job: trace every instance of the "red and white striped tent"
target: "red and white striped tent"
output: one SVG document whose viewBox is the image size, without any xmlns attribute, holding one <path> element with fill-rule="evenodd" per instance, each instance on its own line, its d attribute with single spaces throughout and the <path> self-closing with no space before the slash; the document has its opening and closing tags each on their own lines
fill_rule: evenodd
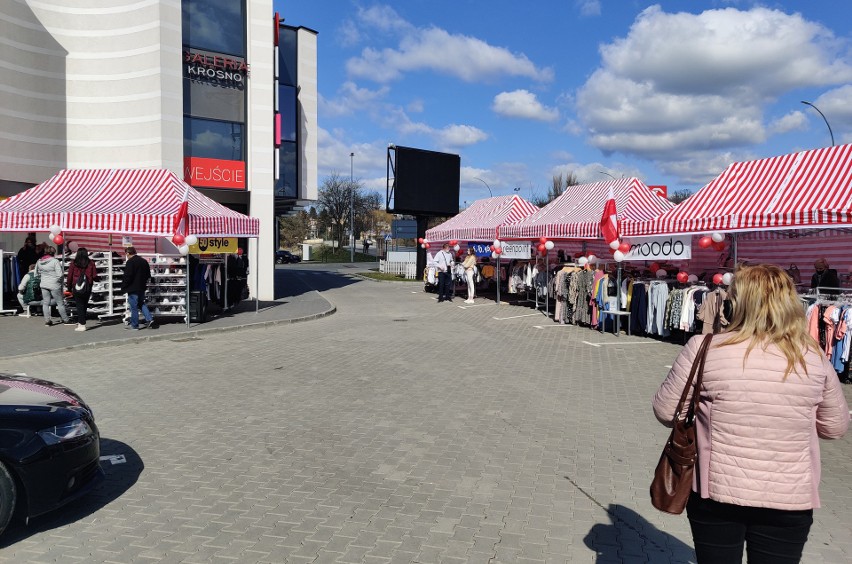
<svg viewBox="0 0 852 564">
<path fill-rule="evenodd" d="M 609 199 L 610 189 L 614 193 L 618 220 L 649 220 L 671 209 L 674 204 L 652 192 L 641 180 L 635 178 L 624 178 L 613 180 L 567 187 L 563 194 L 543 208 L 522 220 L 500 229 L 500 238 L 509 240 L 545 237 L 552 239 L 601 239 L 600 222 L 605 203 Z"/>
<path fill-rule="evenodd" d="M 49 231 L 52 225 L 59 225 L 65 233 L 107 233 L 170 237 L 174 232 L 174 221 L 182 202 L 188 201 L 189 232 L 202 237 L 258 237 L 259 220 L 231 210 L 205 196 L 187 184 L 170 171 L 161 169 L 110 169 L 106 170 L 63 170 L 48 180 L 0 203 L 0 231 L 39 232 Z"/>
<path fill-rule="evenodd" d="M 426 238 L 430 241 L 449 241 L 453 240 L 470 241 L 491 241 L 498 237 L 498 228 L 501 232 L 504 226 L 520 220 L 538 211 L 538 207 L 517 195 L 508 195 L 489 198 L 476 201 L 472 205 L 449 220 L 427 231 Z"/>
<path fill-rule="evenodd" d="M 722 174 L 672 210 L 649 221 L 627 221 L 622 226 L 622 235 L 629 236 L 723 232 L 737 232 L 805 228 L 852 227 L 852 144 L 838 146 L 805 151 L 769 158 L 731 164 Z"/>
</svg>

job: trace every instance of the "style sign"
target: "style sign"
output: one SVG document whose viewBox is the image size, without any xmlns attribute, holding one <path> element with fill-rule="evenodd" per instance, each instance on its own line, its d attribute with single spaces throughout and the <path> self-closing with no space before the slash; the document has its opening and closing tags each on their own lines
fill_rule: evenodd
<svg viewBox="0 0 852 564">
<path fill-rule="evenodd" d="M 245 190 L 245 161 L 239 161 L 191 157 L 184 157 L 184 181 L 194 187 L 236 189 Z"/>
<path fill-rule="evenodd" d="M 625 260 L 632 261 L 655 260 L 659 259 L 678 260 L 687 260 L 691 259 L 691 235 L 684 236 L 666 236 L 633 238 L 629 241 L 631 248 L 629 252 L 625 255 Z"/>
<path fill-rule="evenodd" d="M 237 252 L 237 246 L 238 242 L 237 238 L 217 237 L 213 237 L 207 238 L 199 237 L 197 243 L 189 247 L 189 254 L 228 254 Z"/>
</svg>

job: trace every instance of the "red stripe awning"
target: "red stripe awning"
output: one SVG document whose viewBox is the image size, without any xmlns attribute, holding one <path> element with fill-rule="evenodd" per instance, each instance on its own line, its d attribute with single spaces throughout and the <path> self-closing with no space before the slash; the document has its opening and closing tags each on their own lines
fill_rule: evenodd
<svg viewBox="0 0 852 564">
<path fill-rule="evenodd" d="M 769 229 L 840 226 L 852 225 L 852 144 L 811 150 L 752 161 L 734 163 L 715 179 L 672 210 L 650 221 L 626 222 L 622 227 L 624 235 L 636 236 L 680 233 L 735 232 Z"/>
<path fill-rule="evenodd" d="M 0 203 L 0 231 L 48 231 L 52 225 L 59 225 L 64 231 L 95 233 L 119 233 L 158 236 L 170 236 L 174 231 L 174 218 L 184 198 L 188 203 L 191 233 L 200 236 L 258 237 L 259 220 L 233 211 L 205 196 L 184 182 L 170 171 L 161 169 L 109 169 L 105 170 L 63 170 L 48 180 L 28 190 Z"/>
<path fill-rule="evenodd" d="M 427 231 L 426 238 L 430 241 L 448 241 L 452 240 L 473 241 L 490 241 L 501 235 L 504 226 L 520 220 L 539 210 L 539 208 L 517 195 L 507 195 L 479 200 L 457 215 L 445 222 Z"/>
<path fill-rule="evenodd" d="M 672 204 L 667 200 L 658 196 L 637 178 L 623 178 L 615 180 L 579 185 L 569 186 L 562 195 L 537 212 L 500 230 L 501 237 L 508 239 L 518 239 L 546 237 L 553 239 L 596 239 L 601 237 L 600 222 L 605 203 L 609 199 L 610 189 L 614 192 L 619 222 L 627 219 L 640 220 L 651 219 L 672 208 Z"/>
</svg>

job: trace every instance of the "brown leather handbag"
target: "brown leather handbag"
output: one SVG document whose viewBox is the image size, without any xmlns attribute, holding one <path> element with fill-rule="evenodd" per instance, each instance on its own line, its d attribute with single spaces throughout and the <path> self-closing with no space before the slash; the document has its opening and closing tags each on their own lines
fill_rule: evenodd
<svg viewBox="0 0 852 564">
<path fill-rule="evenodd" d="M 656 468 L 650 491 L 652 505 L 661 511 L 673 514 L 681 514 L 684 510 L 691 491 L 697 456 L 695 417 L 707 351 L 713 335 L 708 333 L 704 339 L 694 361 L 688 378 L 674 415 L 672 429 Z M 680 416 L 694 379 L 695 387 L 685 416 L 681 421 Z"/>
</svg>

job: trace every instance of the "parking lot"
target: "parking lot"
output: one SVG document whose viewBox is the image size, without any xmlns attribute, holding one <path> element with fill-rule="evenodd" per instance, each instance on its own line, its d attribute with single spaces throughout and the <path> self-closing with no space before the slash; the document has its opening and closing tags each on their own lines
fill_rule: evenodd
<svg viewBox="0 0 852 564">
<path fill-rule="evenodd" d="M 321 265 L 301 265 L 284 270 L 291 284 L 306 288 L 305 295 L 321 296 L 336 313 L 302 323 L 268 324 L 258 328 L 171 336 L 155 340 L 0 359 L 0 369 L 49 378 L 74 388 L 93 407 L 101 430 L 106 482 L 81 503 L 9 530 L 0 540 L 0 561 L 17 562 L 694 562 L 686 516 L 664 516 L 651 507 L 646 490 L 667 431 L 654 420 L 649 401 L 681 346 L 637 337 L 616 337 L 573 326 L 559 326 L 526 305 L 438 303 L 417 284 L 364 281 Z M 839 441 L 823 442 L 823 507 L 818 510 L 803 562 L 834 563 L 852 560 L 852 435 Z"/>
</svg>

